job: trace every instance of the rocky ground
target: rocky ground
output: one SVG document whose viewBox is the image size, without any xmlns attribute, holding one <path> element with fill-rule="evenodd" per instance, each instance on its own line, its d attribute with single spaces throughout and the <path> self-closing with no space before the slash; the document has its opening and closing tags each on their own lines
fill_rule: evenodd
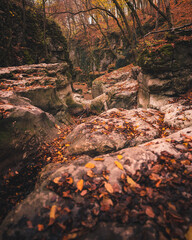
<svg viewBox="0 0 192 240">
<path fill-rule="evenodd" d="M 162 240 L 175 239 L 185 239 L 190 240 L 192 235 L 192 198 L 191 194 L 192 190 L 191 180 L 192 176 L 192 94 L 191 90 L 183 94 L 169 94 L 171 87 L 158 79 L 142 73 L 140 68 L 131 66 L 113 72 L 94 81 L 92 90 L 94 99 L 85 99 L 69 91 L 69 84 L 65 78 L 61 81 L 61 70 L 56 70 L 54 65 L 54 70 L 48 74 L 56 78 L 53 82 L 59 82 L 59 86 L 50 85 L 55 92 L 54 96 L 60 104 L 57 112 L 51 103 L 46 110 L 47 102 L 43 106 L 40 100 L 36 102 L 25 86 L 21 92 L 18 79 L 14 90 L 9 88 L 7 81 L 2 80 L 1 101 L 1 121 L 19 124 L 17 117 L 26 121 L 31 118 L 29 128 L 27 124 L 24 132 L 30 129 L 36 137 L 38 132 L 44 131 L 44 139 L 52 131 L 52 136 L 57 137 L 52 141 L 42 146 L 40 160 L 46 165 L 39 174 L 34 190 L 7 215 L 1 226 L 1 239 L 104 239 L 158 239 Z M 64 116 L 74 125 L 64 127 L 58 123 L 58 112 L 62 112 L 60 116 Z M 33 147 L 32 135 L 29 130 L 29 140 L 21 139 L 24 146 L 30 143 Z M 68 117 L 67 107 L 74 106 L 70 113 L 78 114 L 79 118 Z M 8 142 L 7 146 L 20 151 L 21 142 L 12 145 Z M 10 181 L 11 177 L 9 174 L 4 176 L 4 181 Z M 157 90 L 161 85 L 161 91 L 157 95 Z M 98 114 L 83 118 L 91 113 Z M 45 99 L 53 99 L 50 94 Z M 44 129 L 41 124 L 47 123 Z M 29 150 L 24 148 L 23 154 Z M 8 163 L 4 154 L 4 162 Z M 23 132 L 19 126 L 18 131 Z M 9 129 L 15 129 L 13 125 Z M 17 135 L 12 136 L 15 140 Z M 7 75 L 2 77 L 8 79 Z M 36 116 L 35 121 L 32 114 Z M 27 92 L 24 97 L 23 92 Z M 60 64 L 56 69 L 60 68 Z"/>
</svg>

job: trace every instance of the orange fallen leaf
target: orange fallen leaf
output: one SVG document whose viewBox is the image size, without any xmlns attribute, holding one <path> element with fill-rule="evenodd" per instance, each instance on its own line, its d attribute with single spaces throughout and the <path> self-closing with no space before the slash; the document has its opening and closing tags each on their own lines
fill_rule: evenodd
<svg viewBox="0 0 192 240">
<path fill-rule="evenodd" d="M 69 147 L 71 145 L 69 144 L 65 144 L 66 147 Z"/>
<path fill-rule="evenodd" d="M 97 157 L 99 158 L 94 158 L 94 161 L 104 161 L 104 158 L 101 158 Z"/>
<path fill-rule="evenodd" d="M 192 240 L 192 226 L 190 226 L 188 231 L 185 236 L 186 240 Z"/>
<path fill-rule="evenodd" d="M 50 217 L 49 224 L 47 225 L 52 225 L 54 223 L 56 216 L 55 216 L 57 208 L 56 204 L 55 206 L 54 204 L 51 208 L 50 213 Z"/>
<path fill-rule="evenodd" d="M 114 162 L 119 169 L 123 170 L 124 169 L 121 163 L 117 161 Z"/>
<path fill-rule="evenodd" d="M 77 189 L 81 191 L 82 191 L 84 183 L 84 181 L 85 180 L 81 179 L 77 182 Z"/>
<path fill-rule="evenodd" d="M 91 168 L 89 169 L 95 168 L 95 165 L 92 163 L 88 163 L 84 166 L 87 168 Z"/>
<path fill-rule="evenodd" d="M 58 184 L 60 179 L 61 179 L 61 177 L 57 177 L 52 181 L 57 184 Z"/>
<path fill-rule="evenodd" d="M 37 225 L 38 231 L 43 231 L 44 229 L 44 225 L 40 224 Z"/>
<path fill-rule="evenodd" d="M 67 183 L 72 184 L 73 182 L 73 181 L 72 177 L 68 177 L 70 178 L 66 178 Z"/>
<path fill-rule="evenodd" d="M 162 181 L 162 179 L 160 179 L 156 184 L 157 189 L 160 185 Z"/>
<path fill-rule="evenodd" d="M 106 189 L 109 193 L 113 193 L 113 188 L 110 183 L 105 182 L 104 184 Z"/>
</svg>

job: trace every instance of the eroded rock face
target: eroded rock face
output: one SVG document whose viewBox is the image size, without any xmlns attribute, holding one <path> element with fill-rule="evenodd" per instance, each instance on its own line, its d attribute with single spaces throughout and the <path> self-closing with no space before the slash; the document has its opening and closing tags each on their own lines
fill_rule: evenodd
<svg viewBox="0 0 192 240">
<path fill-rule="evenodd" d="M 131 109 L 137 106 L 137 97 L 138 87 L 137 76 L 140 72 L 140 68 L 138 67 L 133 67 L 133 65 L 130 65 L 114 71 L 98 78 L 93 81 L 92 86 L 92 94 L 94 98 L 95 98 L 105 93 L 107 96 L 107 105 L 109 109 L 114 108 L 120 108 Z"/>
<path fill-rule="evenodd" d="M 161 191 L 163 190 L 163 186 L 170 181 L 170 173 L 165 175 L 167 167 L 163 168 L 162 162 L 173 160 L 179 163 L 191 158 L 191 154 L 188 150 L 188 146 L 184 144 L 187 137 L 188 141 L 192 138 L 192 126 L 171 135 L 167 138 L 159 139 L 154 140 L 136 147 L 124 149 L 117 152 L 98 156 L 96 159 L 85 155 L 78 158 L 67 166 L 58 167 L 53 172 L 51 168 L 47 168 L 42 177 L 41 184 L 21 203 L 8 215 L 1 226 L 1 239 L 15 239 L 16 237 L 22 239 L 38 239 L 45 238 L 50 239 L 53 237 L 58 239 L 64 236 L 69 237 L 73 236 L 82 239 L 117 239 L 126 239 L 133 240 L 136 236 L 140 239 L 141 235 L 149 238 L 155 240 L 159 234 L 165 239 L 169 239 L 159 229 L 157 225 L 163 227 L 163 220 L 158 218 L 158 224 L 154 219 L 153 213 L 159 210 L 158 205 L 170 200 L 170 195 L 162 195 L 158 193 L 158 188 L 157 183 L 162 184 Z M 51 224 L 50 219 L 50 209 L 56 209 L 56 218 Z M 78 181 L 83 179 L 82 190 L 77 190 Z M 152 210 L 148 212 L 145 205 L 148 198 Z M 141 179 L 144 175 L 151 182 L 149 187 L 147 182 Z M 192 194 L 183 192 L 183 198 L 189 198 Z M 141 209 L 138 210 L 138 203 L 142 196 L 142 200 Z M 190 166 L 186 165 L 184 170 L 190 173 Z M 43 225 L 43 230 L 38 230 L 38 224 Z M 172 177 L 179 181 L 176 172 Z M 124 182 L 128 176 L 128 181 L 133 180 L 130 184 Z M 135 183 L 132 178 L 137 179 L 141 184 Z M 120 163 L 122 167 L 117 166 L 116 161 Z M 91 169 L 86 165 L 92 163 Z M 138 174 L 138 171 L 142 171 L 143 175 Z M 160 173 L 161 171 L 165 172 L 161 177 Z M 178 189 L 172 194 L 178 194 Z M 180 148 L 181 143 L 185 149 Z M 112 189 L 106 184 L 107 183 L 111 185 Z M 180 234 L 176 230 L 174 234 Z M 138 221 L 142 217 L 143 221 Z M 73 229 L 77 229 L 74 234 Z M 136 184 L 133 188 L 132 184 Z M 130 225 L 130 222 L 135 224 Z"/>
<path fill-rule="evenodd" d="M 27 65 L 16 67 L 12 67 L 4 68 L 0 69 L 0 78 L 2 82 L 0 89 L 10 91 L 11 90 L 15 92 L 19 95 L 30 99 L 32 104 L 37 107 L 41 108 L 41 109 L 54 115 L 60 121 L 65 123 L 70 122 L 70 117 L 67 112 L 66 97 L 72 93 L 71 84 L 71 80 L 69 72 L 69 66 L 65 63 L 58 63 L 54 64 L 47 64 Z"/>
<path fill-rule="evenodd" d="M 14 93 L 10 91 L 6 92 L 0 91 L 0 148 L 1 170 L 5 170 L 9 166 L 13 166 L 27 158 L 31 154 L 36 152 L 39 146 L 39 144 L 47 140 L 53 139 L 57 134 L 57 130 L 55 127 L 56 122 L 55 118 L 51 115 L 36 107 L 32 105 L 29 99 L 18 96 Z"/>
<path fill-rule="evenodd" d="M 89 121 L 77 126 L 66 139 L 66 143 L 70 143 L 70 147 L 68 148 L 69 154 L 81 154 L 85 153 L 94 154 L 103 153 L 111 151 L 115 151 L 123 148 L 127 146 L 134 146 L 141 143 L 151 140 L 160 136 L 160 125 L 162 116 L 158 111 L 150 109 L 149 111 L 140 109 L 128 110 L 124 110 L 112 109 L 103 113 L 97 117 Z"/>
</svg>

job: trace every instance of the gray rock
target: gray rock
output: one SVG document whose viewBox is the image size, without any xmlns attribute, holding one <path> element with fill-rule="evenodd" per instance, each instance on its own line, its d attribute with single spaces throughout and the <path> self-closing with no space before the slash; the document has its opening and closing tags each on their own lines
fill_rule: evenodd
<svg viewBox="0 0 192 240">
<path fill-rule="evenodd" d="M 80 154 L 84 153 L 95 154 L 118 150 L 123 148 L 127 146 L 133 146 L 153 139 L 159 137 L 160 130 L 159 128 L 158 121 L 160 120 L 160 116 L 158 111 L 150 109 L 150 110 L 135 109 L 133 110 L 124 110 L 112 109 L 103 113 L 97 117 L 87 122 L 77 126 L 68 136 L 64 142 L 71 144 L 69 148 L 68 147 L 69 154 Z"/>
<path fill-rule="evenodd" d="M 182 102 L 177 102 L 179 103 L 175 103 L 166 105 L 160 109 L 164 114 L 165 112 L 164 121 L 167 125 L 168 123 L 168 126 L 173 127 L 180 129 L 182 129 L 188 127 L 192 125 L 192 106 L 182 105 Z"/>
<path fill-rule="evenodd" d="M 30 100 L 22 97 L 17 96 L 15 93 L 11 92 L 0 91 L 0 99 L 1 103 L 0 108 L 0 159 L 1 159 L 0 163 L 2 171 L 11 166 L 21 163 L 25 159 L 31 154 L 36 152 L 38 148 L 39 144 L 47 140 L 53 139 L 57 134 L 57 130 L 55 127 L 56 120 L 53 116 L 34 106 L 30 104 Z"/>
</svg>

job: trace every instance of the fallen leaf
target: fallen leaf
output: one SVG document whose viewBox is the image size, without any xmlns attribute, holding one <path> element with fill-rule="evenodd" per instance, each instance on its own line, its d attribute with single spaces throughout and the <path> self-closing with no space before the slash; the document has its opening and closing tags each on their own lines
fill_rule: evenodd
<svg viewBox="0 0 192 240">
<path fill-rule="evenodd" d="M 114 162 L 119 169 L 123 170 L 124 169 L 122 165 L 122 164 L 117 161 Z"/>
<path fill-rule="evenodd" d="M 82 191 L 84 183 L 83 179 L 80 179 L 77 183 L 77 189 L 81 191 Z"/>
<path fill-rule="evenodd" d="M 60 179 L 61 179 L 61 177 L 57 177 L 52 181 L 57 184 L 58 184 Z"/>
<path fill-rule="evenodd" d="M 94 174 L 92 170 L 88 170 L 87 172 L 87 176 L 91 177 L 92 179 L 94 176 Z"/>
<path fill-rule="evenodd" d="M 192 226 L 190 226 L 188 231 L 185 236 L 186 240 L 192 240 Z"/>
<path fill-rule="evenodd" d="M 27 224 L 28 228 L 33 228 L 33 225 L 31 221 L 27 221 Z"/>
<path fill-rule="evenodd" d="M 155 216 L 155 215 L 152 208 L 149 206 L 148 205 L 145 211 L 146 215 L 147 215 L 152 218 L 156 217 Z"/>
<path fill-rule="evenodd" d="M 104 158 L 98 158 L 100 157 L 96 158 L 95 157 L 94 161 L 104 161 Z"/>
<path fill-rule="evenodd" d="M 43 231 L 44 229 L 44 225 L 40 224 L 37 225 L 38 231 Z"/>
<path fill-rule="evenodd" d="M 104 184 L 106 189 L 109 193 L 113 193 L 113 188 L 110 183 L 105 182 Z"/>
<path fill-rule="evenodd" d="M 73 181 L 72 177 L 68 177 L 70 178 L 66 178 L 67 183 L 72 184 L 73 182 Z"/>
<path fill-rule="evenodd" d="M 87 194 L 87 190 L 84 190 L 81 192 L 81 196 L 85 196 Z"/>
<path fill-rule="evenodd" d="M 69 147 L 71 145 L 69 144 L 65 144 L 66 147 Z"/>
<path fill-rule="evenodd" d="M 177 210 L 175 206 L 176 205 L 171 204 L 173 203 L 168 202 L 169 209 L 171 209 L 176 212 Z"/>
<path fill-rule="evenodd" d="M 131 177 L 127 176 L 127 183 L 131 185 L 130 186 L 134 188 L 135 187 L 141 188 L 140 187 L 140 185 L 135 182 Z"/>
<path fill-rule="evenodd" d="M 122 155 L 117 155 L 117 157 L 120 161 L 123 157 Z"/>
<path fill-rule="evenodd" d="M 50 213 L 50 217 L 49 224 L 47 225 L 52 225 L 53 224 L 55 220 L 55 216 L 57 208 L 56 204 L 55 206 L 54 204 L 51 208 Z"/>
<path fill-rule="evenodd" d="M 162 181 L 162 179 L 160 179 L 156 184 L 157 189 L 160 185 Z"/>
<path fill-rule="evenodd" d="M 155 181 L 160 180 L 160 178 L 158 174 L 152 173 L 151 173 L 149 177 L 151 180 Z"/>
<path fill-rule="evenodd" d="M 87 168 L 91 168 L 89 169 L 95 168 L 95 165 L 92 163 L 88 163 L 84 166 Z"/>
<path fill-rule="evenodd" d="M 75 239 L 77 237 L 77 233 L 72 233 L 67 235 L 67 239 Z"/>
<path fill-rule="evenodd" d="M 111 206 L 113 206 L 113 203 L 111 199 L 109 198 L 104 198 L 100 203 L 101 207 L 101 211 L 109 211 Z"/>
</svg>

